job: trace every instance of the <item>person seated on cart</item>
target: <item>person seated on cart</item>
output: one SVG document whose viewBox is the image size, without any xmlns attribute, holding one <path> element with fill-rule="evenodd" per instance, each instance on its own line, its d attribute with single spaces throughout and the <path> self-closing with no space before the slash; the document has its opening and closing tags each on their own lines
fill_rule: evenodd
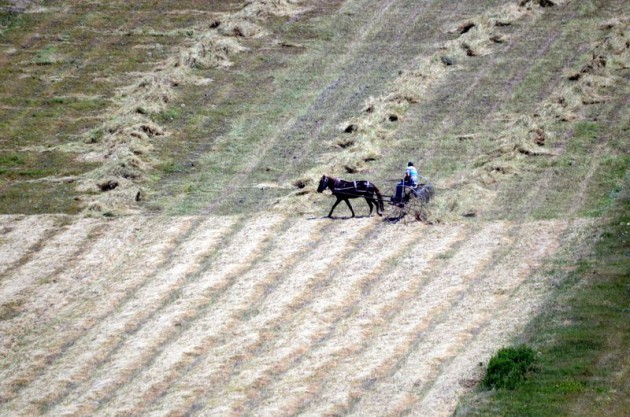
<svg viewBox="0 0 630 417">
<path fill-rule="evenodd" d="M 412 162 L 408 162 L 406 170 L 404 179 L 399 182 L 396 188 L 396 192 L 395 196 L 392 201 L 393 203 L 401 203 L 404 192 L 405 187 L 410 187 L 414 188 L 418 185 L 418 181 L 419 177 L 417 170 Z"/>
</svg>

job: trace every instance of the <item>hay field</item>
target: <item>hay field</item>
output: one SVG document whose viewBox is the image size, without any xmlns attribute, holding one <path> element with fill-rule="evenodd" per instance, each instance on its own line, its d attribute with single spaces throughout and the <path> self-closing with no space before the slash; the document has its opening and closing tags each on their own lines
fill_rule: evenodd
<svg viewBox="0 0 630 417">
<path fill-rule="evenodd" d="M 630 17 L 624 0 L 487 1 L 391 0 L 116 1 L 59 1 L 0 1 L 0 405 L 1 416 L 291 416 L 449 416 L 462 395 L 476 388 L 490 356 L 513 339 L 557 294 L 566 277 L 595 242 L 609 207 L 627 183 L 629 167 Z M 356 219 L 340 204 L 335 219 L 324 218 L 334 200 L 314 191 L 321 173 L 352 179 L 370 179 L 387 195 L 410 159 L 438 190 L 424 221 L 389 223 L 367 215 L 365 203 L 355 200 Z"/>
<path fill-rule="evenodd" d="M 298 219 L 266 213 L 245 218 L 208 216 L 72 220 L 59 216 L 3 217 L 2 262 L 5 268 L 1 297 L 13 302 L 2 306 L 2 415 L 251 415 L 400 415 L 447 415 L 454 410 L 458 396 L 478 381 L 487 358 L 525 324 L 545 300 L 554 283 L 540 267 L 587 228 L 585 221 L 500 221 L 412 227 L 386 224 L 372 217 L 354 220 Z"/>
</svg>

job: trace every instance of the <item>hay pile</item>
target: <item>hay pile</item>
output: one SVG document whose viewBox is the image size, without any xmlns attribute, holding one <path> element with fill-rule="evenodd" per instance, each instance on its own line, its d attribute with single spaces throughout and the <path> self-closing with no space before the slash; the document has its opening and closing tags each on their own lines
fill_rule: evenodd
<svg viewBox="0 0 630 417">
<path fill-rule="evenodd" d="M 137 203 L 146 197 L 141 185 L 149 179 L 149 173 L 160 162 L 151 154 L 157 142 L 171 138 L 173 134 L 151 120 L 152 116 L 168 110 L 169 105 L 178 98 L 178 87 L 185 85 L 200 85 L 208 83 L 208 79 L 200 79 L 194 75 L 192 69 L 224 68 L 232 65 L 232 57 L 249 49 L 241 43 L 243 39 L 258 38 L 268 34 L 263 28 L 265 18 L 272 16 L 289 16 L 303 11 L 296 0 L 265 0 L 261 1 L 247 1 L 242 9 L 232 13 L 215 14 L 208 17 L 208 21 L 197 28 L 173 31 L 173 35 L 186 37 L 180 47 L 168 58 L 148 73 L 126 74 L 132 80 L 129 85 L 118 90 L 113 99 L 114 109 L 110 112 L 111 116 L 100 125 L 83 135 L 83 140 L 91 149 L 83 155 L 82 159 L 101 163 L 100 167 L 84 175 L 79 182 L 78 191 L 95 193 L 85 201 L 85 214 L 112 214 L 132 212 L 137 209 Z M 138 33 L 145 34 L 144 29 L 137 29 Z"/>
<path fill-rule="evenodd" d="M 569 0 L 522 0 L 515 2 L 510 2 L 489 10 L 484 13 L 462 21 L 449 29 L 448 33 L 459 35 L 457 39 L 446 42 L 443 48 L 445 55 L 456 62 L 466 57 L 482 56 L 492 53 L 494 45 L 508 42 L 509 38 L 500 30 L 503 27 L 512 25 L 521 20 L 529 19 L 531 24 L 543 15 L 545 8 L 562 5 Z"/>
<path fill-rule="evenodd" d="M 133 75 L 140 80 L 129 86 L 119 90 L 114 100 L 117 106 L 111 117 L 96 128 L 85 134 L 84 140 L 93 150 L 84 158 L 101 164 L 98 168 L 83 175 L 76 189 L 81 192 L 89 192 L 95 194 L 86 201 L 85 214 L 113 214 L 119 212 L 129 212 L 142 198 L 143 193 L 140 184 L 147 180 L 147 174 L 157 162 L 152 155 L 155 142 L 158 138 L 166 138 L 170 135 L 163 127 L 153 122 L 150 116 L 165 110 L 168 103 L 176 97 L 174 88 L 179 84 L 179 80 L 162 71 L 146 75 Z"/>
<path fill-rule="evenodd" d="M 555 151 L 545 147 L 545 143 L 554 133 L 549 131 L 542 120 L 526 115 L 505 114 L 501 122 L 505 127 L 500 136 L 495 139 L 496 147 L 491 151 L 476 158 L 473 162 L 474 171 L 471 179 L 484 186 L 490 186 L 502 180 L 507 176 L 516 175 L 528 169 L 528 159 L 532 157 L 555 156 Z"/>
<path fill-rule="evenodd" d="M 450 191 L 465 202 L 467 196 L 480 194 L 480 188 L 490 190 L 494 184 L 514 175 L 518 175 L 532 168 L 530 158 L 556 156 L 558 152 L 546 147 L 547 142 L 556 135 L 551 126 L 558 121 L 572 121 L 584 119 L 587 106 L 607 101 L 606 90 L 617 83 L 623 82 L 621 71 L 630 68 L 630 41 L 626 32 L 630 19 L 625 17 L 604 23 L 599 27 L 603 32 L 601 41 L 595 43 L 590 54 L 591 58 L 576 71 L 569 72 L 549 98 L 530 114 L 525 115 L 509 114 L 501 114 L 498 122 L 504 126 L 501 136 L 496 139 L 497 146 L 491 151 L 477 157 L 472 164 L 471 175 L 465 180 L 450 182 Z"/>
<path fill-rule="evenodd" d="M 586 106 L 607 101 L 606 90 L 622 79 L 621 71 L 630 69 L 630 38 L 627 31 L 630 24 L 630 17 L 624 16 L 600 24 L 600 29 L 603 33 L 603 39 L 594 44 L 590 54 L 591 58 L 576 71 L 568 73 L 561 87 L 545 105 L 542 112 L 565 121 L 583 118 L 583 110 Z"/>
<path fill-rule="evenodd" d="M 378 98 L 371 97 L 365 104 L 361 114 L 340 125 L 340 135 L 331 141 L 332 151 L 323 160 L 327 172 L 344 173 L 364 172 L 368 170 L 371 162 L 377 160 L 381 154 L 381 147 L 385 144 L 392 146 L 391 138 L 396 132 L 396 122 L 402 119 L 410 106 L 421 102 L 427 89 L 436 84 L 457 67 L 457 63 L 465 61 L 468 57 L 486 55 L 492 53 L 496 45 L 508 41 L 501 33 L 500 28 L 514 23 L 518 20 L 526 18 L 535 19 L 543 13 L 544 6 L 538 1 L 520 1 L 522 2 L 504 4 L 461 22 L 453 27 L 445 29 L 449 33 L 454 34 L 458 37 L 446 42 L 435 53 L 428 57 L 420 57 L 411 68 L 400 72 L 399 76 L 391 83 L 388 93 Z M 555 1 L 556 5 L 563 1 Z"/>
<path fill-rule="evenodd" d="M 304 0 L 247 0 L 246 5 L 240 13 L 239 16 L 252 18 L 264 18 L 270 16 L 293 16 L 303 12 L 307 9 L 300 7 Z"/>
<path fill-rule="evenodd" d="M 320 164 L 294 183 L 316 184 L 323 172 L 336 176 L 357 173 L 368 172 L 376 161 L 381 157 L 383 146 L 390 148 L 397 145 L 393 140 L 399 124 L 411 106 L 421 103 L 427 90 L 441 81 L 469 58 L 493 53 L 498 45 L 510 40 L 500 29 L 527 18 L 533 24 L 544 13 L 545 8 L 559 6 L 568 0 L 521 0 L 501 5 L 443 29 L 456 37 L 442 44 L 431 56 L 419 56 L 408 69 L 401 71 L 382 96 L 368 98 L 358 115 L 338 125 L 338 135 L 329 142 L 330 151 L 323 156 Z M 513 115 L 504 115 L 509 122 L 505 134 L 497 139 L 498 149 L 490 155 L 484 155 L 477 160 L 470 176 L 465 179 L 447 179 L 445 185 L 438 188 L 448 191 L 444 197 L 439 192 L 428 221 L 438 221 L 456 217 L 456 213 L 472 213 L 482 200 L 491 205 L 495 192 L 485 188 L 501 179 L 501 175 L 517 173 L 520 168 L 515 163 L 532 156 L 553 155 L 549 150 L 540 147 L 552 133 L 546 131 L 545 123 L 539 120 L 539 116 L 518 117 Z M 299 189 L 281 204 L 309 212 L 309 201 L 313 200 L 313 194 Z M 300 197 L 300 204 L 293 201 L 293 197 Z"/>
<path fill-rule="evenodd" d="M 222 67 L 228 67 L 232 65 L 230 58 L 237 54 L 247 50 L 247 48 L 243 46 L 235 39 L 228 37 L 222 36 L 215 32 L 207 32 L 198 37 L 190 47 L 181 49 L 176 62 L 171 66 L 176 67 L 182 66 L 183 67 L 204 69 Z"/>
</svg>

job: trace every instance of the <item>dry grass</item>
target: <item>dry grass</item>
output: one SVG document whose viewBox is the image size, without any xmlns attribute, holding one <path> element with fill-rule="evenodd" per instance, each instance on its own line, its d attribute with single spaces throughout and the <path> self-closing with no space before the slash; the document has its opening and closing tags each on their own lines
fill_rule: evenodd
<svg viewBox="0 0 630 417">
<path fill-rule="evenodd" d="M 527 24 L 532 24 L 543 15 L 545 9 L 539 2 L 528 1 L 503 4 L 444 29 L 457 37 L 444 43 L 431 56 L 419 56 L 409 68 L 400 71 L 398 77 L 391 81 L 383 96 L 368 98 L 358 115 L 338 125 L 339 133 L 329 144 L 330 151 L 321 157 L 321 164 L 310 170 L 300 182 L 312 182 L 323 173 L 335 176 L 370 172 L 375 161 L 379 161 L 384 149 L 396 148 L 397 144 L 393 139 L 399 133 L 398 126 L 411 106 L 421 104 L 428 89 L 442 82 L 448 74 L 457 71 L 458 63 L 471 57 L 487 55 L 493 53 L 498 45 L 509 40 L 501 32 L 501 28 L 527 19 Z M 476 171 L 473 175 L 475 184 L 467 189 L 458 179 L 447 179 L 446 183 L 458 183 L 456 195 L 439 196 L 440 192 L 452 190 L 452 186 L 438 184 L 438 208 L 429 213 L 429 221 L 447 221 L 463 214 L 452 212 L 456 205 L 466 211 L 467 202 L 482 199 L 486 207 L 492 203 L 491 192 L 481 187 L 500 181 L 495 172 L 515 174 L 523 167 L 510 161 L 520 159 L 522 155 L 537 156 L 554 154 L 544 149 L 538 148 L 530 144 L 540 140 L 540 131 L 545 136 L 554 134 L 545 130 L 546 121 L 532 116 L 526 120 L 519 120 L 517 115 L 506 116 L 509 131 L 499 139 L 499 147 L 494 153 L 500 156 L 501 161 L 487 161 L 484 168 Z M 284 199 L 280 206 L 300 207 L 300 212 L 310 212 L 312 198 L 310 194 L 297 191 L 290 197 L 297 197 L 301 201 L 297 204 L 293 198 Z M 559 6 L 565 1 L 555 1 L 555 5 Z M 540 110 L 543 114 L 550 110 Z"/>
<path fill-rule="evenodd" d="M 247 48 L 242 45 L 235 39 L 231 37 L 221 36 L 215 32 L 208 32 L 199 36 L 191 47 L 183 48 L 180 52 L 179 59 L 173 66 L 183 66 L 202 69 L 222 67 L 228 67 L 232 65 L 230 59 L 232 56 L 247 50 Z"/>
<path fill-rule="evenodd" d="M 289 16 L 304 11 L 297 5 L 301 2 L 285 0 L 279 1 L 250 1 L 239 11 L 214 15 L 208 24 L 196 28 L 176 30 L 175 34 L 192 34 L 192 40 L 185 36 L 181 46 L 173 51 L 170 56 L 148 73 L 128 74 L 134 81 L 117 91 L 110 117 L 99 126 L 84 135 L 84 141 L 93 144 L 94 149 L 90 154 L 90 160 L 102 163 L 101 167 L 86 174 L 78 191 L 103 191 L 99 184 L 115 181 L 118 185 L 115 190 L 108 190 L 95 197 L 88 197 L 85 202 L 86 214 L 112 214 L 133 212 L 142 195 L 142 184 L 148 180 L 148 175 L 160 161 L 154 157 L 152 152 L 158 141 L 172 138 L 172 132 L 166 132 L 163 127 L 151 122 L 150 116 L 165 111 L 178 97 L 177 88 L 183 85 L 194 85 L 207 83 L 193 74 L 192 69 L 224 68 L 229 67 L 233 56 L 247 50 L 240 39 L 260 38 L 268 35 L 263 27 L 265 19 L 271 16 Z M 140 33 L 131 31 L 128 35 L 157 35 L 155 31 L 140 29 Z M 94 139 L 98 132 L 105 132 L 98 139 Z"/>
<path fill-rule="evenodd" d="M 30 216 L 20 220 L 13 219 L 6 225 L 0 226 L 1 233 L 0 244 L 0 274 L 4 274 L 8 270 L 16 268 L 25 257 L 29 257 L 35 249 L 47 239 L 51 238 L 51 233 L 58 232 L 59 220 L 56 216 L 38 218 Z"/>
<path fill-rule="evenodd" d="M 139 244 L 139 250 L 135 251 L 121 250 L 119 258 L 112 258 L 112 263 L 106 263 L 94 280 L 90 280 L 77 287 L 76 276 L 82 276 L 89 267 L 81 267 L 81 262 L 77 266 L 77 270 L 68 269 L 69 274 L 65 278 L 57 277 L 59 284 L 52 287 L 62 287 L 59 291 L 68 297 L 60 305 L 57 292 L 45 292 L 46 288 L 41 288 L 42 292 L 29 307 L 30 314 L 18 321 L 10 334 L 18 340 L 24 339 L 25 343 L 15 343 L 9 348 L 10 355 L 19 355 L 29 359 L 22 361 L 14 361 L 3 373 L 2 397 L 10 398 L 16 395 L 14 389 L 31 381 L 50 365 L 50 362 L 68 346 L 74 343 L 101 320 L 110 314 L 132 293 L 144 284 L 168 256 L 169 252 L 173 250 L 175 241 L 189 230 L 192 225 L 192 218 L 179 218 L 171 220 L 158 219 L 148 222 L 145 228 L 130 234 L 125 242 L 129 245 Z M 54 324 L 58 319 L 70 323 L 63 332 L 58 332 Z M 92 254 L 86 250 L 87 262 L 91 260 L 90 255 L 102 256 L 102 253 Z M 35 338 L 30 337 L 28 332 L 33 329 Z"/>
<path fill-rule="evenodd" d="M 489 53 L 502 41 L 496 28 L 523 18 L 532 24 L 545 9 L 531 0 L 471 17 L 447 29 L 455 38 L 429 57 L 418 57 L 381 96 L 369 98 L 355 115 L 340 125 L 318 167 L 286 183 L 263 182 L 254 187 L 296 191 L 278 201 L 277 210 L 246 219 L 213 217 L 77 219 L 62 229 L 50 217 L 0 218 L 0 256 L 11 273 L 2 282 L 1 295 L 18 295 L 0 306 L 3 366 L 0 372 L 0 415 L 243 415 L 317 415 L 450 414 L 458 397 L 478 381 L 479 365 L 535 315 L 556 283 L 540 272 L 544 262 L 571 239 L 563 237 L 582 227 L 579 221 L 515 222 L 456 221 L 463 215 L 475 216 L 495 206 L 498 183 L 533 170 L 534 161 L 556 158 L 562 150 L 548 145 L 561 143 L 552 121 L 572 113 L 577 119 L 594 96 L 606 101 L 611 78 L 627 65 L 621 20 L 606 22 L 603 28 L 618 35 L 594 46 L 593 59 L 567 74 L 553 93 L 557 96 L 528 114 L 502 113 L 488 122 L 505 129 L 490 142 L 484 129 L 455 134 L 453 143 L 468 147 L 470 160 L 451 177 L 440 179 L 430 215 L 435 226 L 384 224 L 376 219 L 328 220 L 299 217 L 296 213 L 314 213 L 315 200 L 323 198 L 312 191 L 321 174 L 370 173 L 371 163 L 386 154 L 415 105 L 423 102 L 425 94 L 458 69 L 458 61 Z M 178 85 L 205 82 L 193 76 L 197 68 L 223 68 L 250 36 L 263 34 L 235 28 L 244 21 L 262 29 L 259 19 L 271 10 L 278 14 L 300 10 L 291 1 L 255 2 L 231 16 L 211 15 L 220 25 L 193 34 L 153 74 L 133 74 L 114 100 L 119 110 L 101 126 L 103 133 L 89 158 L 108 162 L 84 177 L 80 187 L 100 195 L 88 203 L 99 214 L 130 206 L 157 162 L 154 156 L 159 143 L 177 136 L 149 120 L 152 112 L 161 112 L 178 99 Z M 218 58 L 220 40 L 235 48 Z M 446 65 L 444 56 L 452 57 L 454 64 Z"/>
<path fill-rule="evenodd" d="M 556 118 L 565 121 L 575 121 L 583 118 L 585 106 L 604 102 L 610 99 L 604 91 L 620 79 L 620 71 L 630 68 L 630 48 L 628 48 L 628 41 L 627 29 L 630 19 L 626 15 L 603 23 L 598 27 L 603 33 L 601 41 L 595 43 L 590 51 L 591 59 L 578 69 L 565 74 L 566 79 L 548 101 L 544 103 L 539 113 L 548 119 Z"/>
<path fill-rule="evenodd" d="M 549 148 L 547 144 L 561 142 L 553 128 L 556 121 L 576 121 L 584 118 L 585 107 L 592 104 L 604 102 L 608 99 L 603 91 L 619 81 L 619 70 L 628 68 L 628 58 L 627 37 L 625 30 L 627 19 L 616 19 L 602 25 L 602 29 L 608 31 L 603 40 L 595 44 L 591 53 L 592 59 L 577 72 L 570 72 L 558 85 L 547 100 L 541 103 L 537 109 L 528 114 L 498 114 L 495 118 L 494 123 L 502 126 L 502 133 L 493 141 L 494 145 L 491 149 L 476 157 L 471 164 L 471 169 L 465 178 L 451 178 L 441 183 L 436 201 L 432 205 L 430 217 L 433 221 L 449 221 L 460 215 L 475 216 L 492 206 L 496 192 L 494 191 L 496 184 L 513 176 L 517 176 L 534 169 L 532 158 L 558 158 L 562 149 Z M 502 10 L 499 14 L 486 15 L 488 23 L 505 22 L 511 19 L 531 15 L 528 10 L 511 5 Z M 473 25 L 465 35 L 484 25 L 474 19 L 456 30 Z M 537 13 L 541 11 L 539 6 L 535 6 Z M 476 140 L 477 134 L 471 140 Z M 487 35 L 492 36 L 491 30 Z"/>
<path fill-rule="evenodd" d="M 555 222 L 523 224 L 513 237 L 515 226 L 504 222 L 488 223 L 478 232 L 473 225 L 421 226 L 412 228 L 365 219 L 348 222 L 303 219 L 288 225 L 285 217 L 263 213 L 232 235 L 230 219 L 217 218 L 154 219 L 140 224 L 133 216 L 106 222 L 112 229 L 65 272 L 57 274 L 54 295 L 37 286 L 29 299 L 9 312 L 13 325 L 30 323 L 37 342 L 7 353 L 9 359 L 22 354 L 30 360 L 12 364 L 2 380 L 3 396 L 8 399 L 1 410 L 17 410 L 16 415 L 38 414 L 40 407 L 53 414 L 82 415 L 145 413 L 168 415 L 199 407 L 200 412 L 252 409 L 259 415 L 295 412 L 305 415 L 321 415 L 333 409 L 344 413 L 352 405 L 358 414 L 371 415 L 375 406 L 406 410 L 418 406 L 423 398 L 413 396 L 419 382 L 438 378 L 440 365 L 456 358 L 478 330 L 489 336 L 474 343 L 488 350 L 497 345 L 490 336 L 519 322 L 517 317 L 493 319 L 487 311 L 505 307 L 512 291 L 556 246 L 550 245 L 560 234 L 562 226 Z M 44 307 L 59 290 L 68 293 L 68 303 L 46 312 Z M 53 243 L 41 255 L 62 260 L 69 257 L 50 252 L 59 249 L 65 253 L 69 248 Z M 462 385 L 447 379 L 434 392 L 460 392 Z M 48 325 L 53 317 L 68 323 L 64 332 Z M 116 255 L 117 247 L 138 247 L 138 252 Z M 544 290 L 529 297 L 528 305 L 537 305 Z M 77 281 L 76 274 L 88 270 L 92 277 Z M 85 222 L 98 223 L 85 218 L 71 230 L 84 229 Z M 36 321 L 36 311 L 43 311 L 42 322 Z M 9 327 L 9 334 L 18 337 L 17 329 Z M 452 337 L 442 337 L 447 327 Z M 37 255 L 29 270 L 38 264 Z"/>
</svg>

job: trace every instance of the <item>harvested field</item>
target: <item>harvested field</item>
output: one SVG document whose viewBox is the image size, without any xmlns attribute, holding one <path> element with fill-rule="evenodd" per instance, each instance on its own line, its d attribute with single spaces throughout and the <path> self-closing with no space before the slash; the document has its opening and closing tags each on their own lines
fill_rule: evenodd
<svg viewBox="0 0 630 417">
<path fill-rule="evenodd" d="M 491 355 L 514 340 L 533 318 L 545 311 L 561 291 L 572 291 L 567 275 L 586 262 L 611 205 L 623 194 L 629 179 L 630 19 L 625 0 L 486 1 L 386 0 L 102 1 L 61 0 L 49 7 L 43 1 L 0 1 L 0 416 L 449 416 L 462 396 L 476 389 Z M 315 191 L 321 174 L 375 183 L 388 200 L 409 159 L 437 190 L 421 219 L 392 223 L 368 216 L 365 201 L 352 199 L 357 218 L 341 203 L 334 219 L 324 218 L 334 200 Z"/>
<path fill-rule="evenodd" d="M 384 224 L 375 218 L 333 222 L 317 219 L 294 220 L 265 214 L 248 220 L 227 217 L 151 219 L 130 216 L 116 221 L 76 220 L 60 227 L 3 281 L 1 289 L 20 300 L 15 317 L 2 321 L 3 342 L 2 413 L 13 415 L 184 415 L 192 411 L 204 415 L 228 415 L 250 409 L 255 415 L 318 415 L 333 414 L 378 415 L 385 409 L 394 414 L 414 410 L 434 410 L 436 416 L 450 413 L 463 390 L 461 381 L 480 378 L 478 365 L 525 323 L 528 317 L 514 312 L 535 312 L 554 283 L 546 278 L 540 267 L 585 226 L 582 221 L 498 222 L 409 227 Z M 10 248 L 37 223 L 47 228 L 58 219 L 52 216 L 33 216 L 22 220 L 8 219 L 14 230 L 4 235 L 4 248 Z M 87 244 L 81 238 L 97 229 L 102 233 Z M 54 259 L 66 268 L 51 268 L 41 260 Z M 89 248 L 78 253 L 77 246 Z"/>
</svg>

